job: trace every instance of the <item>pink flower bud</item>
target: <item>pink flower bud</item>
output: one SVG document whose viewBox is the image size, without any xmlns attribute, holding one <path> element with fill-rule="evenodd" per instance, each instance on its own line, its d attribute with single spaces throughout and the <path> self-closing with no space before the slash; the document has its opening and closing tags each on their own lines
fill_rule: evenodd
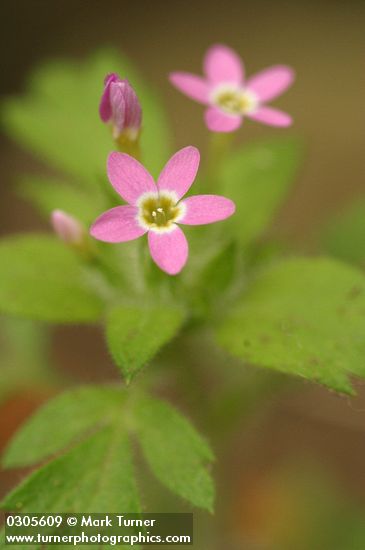
<svg viewBox="0 0 365 550">
<path fill-rule="evenodd" d="M 113 128 L 113 136 L 116 140 L 123 134 L 128 135 L 129 139 L 133 140 L 137 139 L 141 125 L 142 113 L 140 104 L 137 95 L 127 79 L 122 79 L 115 73 L 108 74 L 104 81 L 105 86 L 99 108 L 99 112 L 101 120 L 106 123 L 111 123 Z"/>
<path fill-rule="evenodd" d="M 82 244 L 85 238 L 85 231 L 83 227 L 79 221 L 70 215 L 61 210 L 54 210 L 51 215 L 51 223 L 54 230 L 57 235 L 62 240 L 68 244 L 78 246 Z"/>
</svg>

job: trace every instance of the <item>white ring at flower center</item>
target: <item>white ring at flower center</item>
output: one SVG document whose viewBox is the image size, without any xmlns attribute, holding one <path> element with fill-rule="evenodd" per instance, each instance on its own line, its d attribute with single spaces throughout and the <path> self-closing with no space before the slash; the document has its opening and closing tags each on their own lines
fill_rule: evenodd
<svg viewBox="0 0 365 550">
<path fill-rule="evenodd" d="M 258 99 L 256 95 L 249 90 L 238 87 L 232 84 L 221 84 L 212 91 L 210 99 L 214 105 L 226 113 L 232 115 L 243 115 L 254 112 L 258 106 Z"/>
<path fill-rule="evenodd" d="M 147 192 L 140 196 L 137 202 L 138 213 L 137 214 L 136 219 L 139 225 L 144 229 L 158 233 L 168 233 L 176 229 L 176 225 L 185 215 L 186 211 L 186 207 L 184 203 L 179 203 L 177 195 L 173 191 L 163 190 L 159 192 Z M 163 216 L 164 214 L 173 216 L 167 220 L 165 225 L 158 223 L 148 221 L 148 217 L 150 217 L 157 220 L 159 216 Z M 167 202 L 168 211 L 166 212 L 160 204 L 161 200 Z M 156 204 L 152 205 L 155 200 Z"/>
</svg>

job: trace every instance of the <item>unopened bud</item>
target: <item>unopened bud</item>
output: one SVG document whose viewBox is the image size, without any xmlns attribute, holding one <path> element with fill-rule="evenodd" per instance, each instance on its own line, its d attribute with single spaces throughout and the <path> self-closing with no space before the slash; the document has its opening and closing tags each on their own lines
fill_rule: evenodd
<svg viewBox="0 0 365 550">
<path fill-rule="evenodd" d="M 80 222 L 72 216 L 68 214 L 61 210 L 54 210 L 51 215 L 51 223 L 54 230 L 60 239 L 67 243 L 67 244 L 79 247 L 84 243 L 86 234 L 85 230 Z"/>
<path fill-rule="evenodd" d="M 104 82 L 105 86 L 101 100 L 99 110 L 101 120 L 112 125 L 114 139 L 124 141 L 137 141 L 140 133 L 142 117 L 141 107 L 137 96 L 133 88 L 126 79 L 121 79 L 115 72 L 107 75 Z"/>
</svg>

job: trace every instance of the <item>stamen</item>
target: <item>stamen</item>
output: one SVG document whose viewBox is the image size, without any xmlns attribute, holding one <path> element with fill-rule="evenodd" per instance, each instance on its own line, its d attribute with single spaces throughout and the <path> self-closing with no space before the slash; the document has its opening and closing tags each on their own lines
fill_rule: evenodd
<svg viewBox="0 0 365 550">
<path fill-rule="evenodd" d="M 142 198 L 139 205 L 139 219 L 142 226 L 156 231 L 165 231 L 171 229 L 173 225 L 181 216 L 183 209 L 181 205 L 177 204 L 174 196 L 167 192 L 160 192 L 160 194 L 149 194 Z"/>
</svg>

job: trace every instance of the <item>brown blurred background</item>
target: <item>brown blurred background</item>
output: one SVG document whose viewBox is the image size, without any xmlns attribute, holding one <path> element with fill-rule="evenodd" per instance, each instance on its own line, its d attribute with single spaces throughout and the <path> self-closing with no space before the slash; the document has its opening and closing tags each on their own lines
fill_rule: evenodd
<svg viewBox="0 0 365 550">
<path fill-rule="evenodd" d="M 242 53 L 248 75 L 277 62 L 292 65 L 297 73 L 296 85 L 274 104 L 294 115 L 295 125 L 289 132 L 303 137 L 307 147 L 306 160 L 296 185 L 275 224 L 276 231 L 284 233 L 301 252 L 311 246 L 312 236 L 330 214 L 365 191 L 364 167 L 365 119 L 365 2 L 358 0 L 335 1 L 231 0 L 192 1 L 132 0 L 50 0 L 13 0 L 2 3 L 0 21 L 1 95 L 21 93 L 25 88 L 27 74 L 35 64 L 55 56 L 83 57 L 100 45 L 111 44 L 129 54 L 150 82 L 163 94 L 175 132 L 176 146 L 195 144 L 204 150 L 206 133 L 200 106 L 187 99 L 171 87 L 166 78 L 169 71 L 178 69 L 200 73 L 203 53 L 214 42 L 225 42 Z M 270 514 L 279 508 L 274 494 L 268 500 L 266 478 L 289 457 L 308 454 L 332 472 L 344 495 L 365 504 L 365 393 L 359 384 L 360 397 L 353 401 L 333 395 L 325 390 L 302 384 L 293 396 L 271 397 L 259 419 L 246 423 L 227 444 L 220 474 L 222 494 L 229 493 L 228 506 L 235 511 L 237 521 L 250 531 L 263 529 L 265 513 Z M 37 166 L 35 161 L 2 136 L 0 144 L 1 170 L 0 208 L 0 233 L 44 227 L 32 209 L 11 193 L 15 173 Z M 101 341 L 91 330 L 58 330 L 55 336 L 58 363 L 65 372 L 75 370 L 86 380 L 115 376 Z M 33 406 L 32 398 L 27 396 L 23 413 L 10 401 L 2 411 L 0 430 L 4 438 L 8 435 L 12 417 L 19 419 Z M 237 137 L 242 141 L 273 136 L 286 130 L 271 129 L 248 121 Z M 85 341 L 93 341 L 91 351 L 85 356 Z M 2 474 L 3 490 L 11 483 Z M 237 548 L 252 548 L 239 542 Z M 250 500 L 253 494 L 260 502 Z"/>
</svg>

